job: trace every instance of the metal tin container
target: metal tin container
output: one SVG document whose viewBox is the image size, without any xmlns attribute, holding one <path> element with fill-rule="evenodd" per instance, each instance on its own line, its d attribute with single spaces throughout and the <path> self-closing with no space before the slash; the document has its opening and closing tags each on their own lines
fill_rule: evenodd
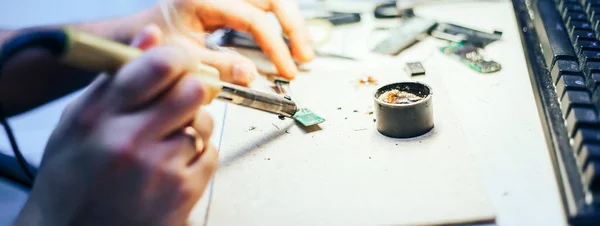
<svg viewBox="0 0 600 226">
<path fill-rule="evenodd" d="M 396 138 L 408 138 L 422 135 L 430 131 L 434 126 L 432 101 L 433 93 L 431 87 L 425 84 L 417 82 L 398 82 L 380 87 L 374 94 L 376 124 L 378 132 L 386 136 Z M 422 99 L 409 103 L 388 103 L 378 99 L 384 92 L 395 90 L 403 91 L 414 94 L 422 98 Z"/>
</svg>

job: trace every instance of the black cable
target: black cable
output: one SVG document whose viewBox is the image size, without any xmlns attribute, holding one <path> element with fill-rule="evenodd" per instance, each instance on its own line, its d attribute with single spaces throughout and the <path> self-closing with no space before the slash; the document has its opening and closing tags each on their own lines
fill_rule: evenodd
<svg viewBox="0 0 600 226">
<path fill-rule="evenodd" d="M 40 47 L 47 50 L 52 54 L 59 57 L 63 52 L 68 42 L 68 36 L 61 30 L 53 30 L 35 30 L 27 31 L 7 41 L 0 50 L 0 79 L 1 77 L 4 64 L 13 56 L 17 53 L 25 49 L 33 47 Z M 31 181 L 31 185 L 35 178 L 35 176 L 30 167 L 27 161 L 21 152 L 11 127 L 7 120 L 5 113 L 0 102 L 0 124 L 4 127 L 12 149 L 18 163 L 26 175 Z"/>
<path fill-rule="evenodd" d="M 25 173 L 28 178 L 32 181 L 34 181 L 35 177 L 31 170 L 27 161 L 20 150 L 17 142 L 11 127 L 6 119 L 1 103 L 0 106 L 0 123 L 3 127 L 6 133 L 10 143 L 12 149 L 15 156 L 16 157 L 19 164 Z M 1 67 L 0 70 L 1 72 Z"/>
</svg>

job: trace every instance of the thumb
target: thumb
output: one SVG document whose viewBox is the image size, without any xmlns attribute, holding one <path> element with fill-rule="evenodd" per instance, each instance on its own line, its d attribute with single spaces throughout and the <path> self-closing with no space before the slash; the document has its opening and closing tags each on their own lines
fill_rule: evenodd
<svg viewBox="0 0 600 226">
<path fill-rule="evenodd" d="M 152 47 L 162 43 L 163 38 L 163 34 L 159 27 L 155 24 L 151 24 L 146 26 L 142 29 L 142 30 L 138 32 L 131 42 L 131 46 L 136 47 L 140 49 L 145 50 Z"/>
</svg>

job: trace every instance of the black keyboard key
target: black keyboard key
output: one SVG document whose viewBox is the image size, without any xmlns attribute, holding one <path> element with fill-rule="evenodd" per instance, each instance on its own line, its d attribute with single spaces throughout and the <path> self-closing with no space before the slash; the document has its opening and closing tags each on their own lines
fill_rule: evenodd
<svg viewBox="0 0 600 226">
<path fill-rule="evenodd" d="M 581 2 L 584 2 L 584 6 L 587 10 L 591 5 L 596 6 L 600 5 L 600 0 L 588 0 L 584 1 Z"/>
<path fill-rule="evenodd" d="M 599 84 L 600 86 L 600 73 L 593 73 L 586 79 L 587 83 L 588 90 L 595 91 L 598 86 Z"/>
<path fill-rule="evenodd" d="M 594 13 L 595 12 L 600 12 L 600 6 L 596 5 L 588 5 L 588 6 L 585 11 L 586 11 L 588 15 L 590 15 Z"/>
<path fill-rule="evenodd" d="M 589 162 L 596 161 L 600 161 L 600 145 L 596 144 L 592 144 L 584 143 L 586 144 L 582 145 L 581 151 L 578 156 L 579 156 L 579 160 L 582 171 L 585 171 L 589 164 Z"/>
<path fill-rule="evenodd" d="M 594 31 L 590 31 L 578 30 L 571 34 L 572 38 L 572 41 L 577 42 L 575 41 L 582 40 L 586 40 L 595 41 L 596 39 L 596 35 Z"/>
<path fill-rule="evenodd" d="M 593 29 L 592 25 L 588 22 L 586 21 L 571 20 L 567 21 L 567 26 L 569 29 L 573 29 L 576 28 L 579 30 L 591 30 Z"/>
<path fill-rule="evenodd" d="M 588 57 L 591 58 L 600 59 L 600 51 L 584 51 L 583 54 Z"/>
<path fill-rule="evenodd" d="M 572 26 L 570 27 L 568 27 L 568 34 L 572 36 L 577 32 L 582 31 L 592 31 L 592 32 L 595 30 L 591 29 L 585 28 L 587 29 L 585 29 Z M 595 39 L 591 41 L 597 40 Z"/>
<path fill-rule="evenodd" d="M 578 54 L 583 54 L 583 51 L 588 50 L 596 51 L 600 51 L 600 45 L 597 41 L 579 40 L 575 43 L 576 50 L 578 51 Z"/>
<path fill-rule="evenodd" d="M 563 75 L 561 77 L 556 85 L 556 90 L 559 98 L 563 98 L 563 96 L 567 90 L 581 90 L 585 91 L 586 90 L 586 86 L 585 81 L 583 76 L 577 75 Z"/>
<path fill-rule="evenodd" d="M 593 25 L 595 29 L 597 27 L 595 26 L 597 21 L 600 20 L 600 12 L 593 12 L 589 17 L 589 18 L 592 23 L 592 27 Z"/>
<path fill-rule="evenodd" d="M 598 25 L 600 20 L 600 17 L 591 17 L 590 19 L 592 27 L 593 27 L 593 30 L 595 30 L 599 29 Z M 572 16 L 571 18 L 573 18 Z"/>
<path fill-rule="evenodd" d="M 567 8 L 564 8 L 564 10 L 560 11 L 560 17 L 561 15 L 562 19 L 565 19 L 566 18 L 568 14 L 573 13 L 585 13 L 585 11 L 583 10 L 575 10 Z"/>
<path fill-rule="evenodd" d="M 587 184 L 589 189 L 595 192 L 600 190 L 600 162 L 596 161 L 590 161 L 584 171 L 583 175 L 584 179 Z"/>
<path fill-rule="evenodd" d="M 574 137 L 577 130 L 582 128 L 586 128 L 593 127 L 598 125 L 598 116 L 595 109 L 589 108 L 577 107 L 573 107 L 570 111 L 566 119 L 568 134 L 570 137 Z"/>
<path fill-rule="evenodd" d="M 574 12 L 584 12 L 584 9 L 582 5 L 581 4 L 577 4 L 565 3 L 566 4 L 561 4 L 562 6 L 563 7 L 559 6 L 561 9 L 563 13 Z"/>
<path fill-rule="evenodd" d="M 580 62 L 583 64 L 585 64 L 588 62 L 600 62 L 600 51 L 588 51 L 584 50 L 581 54 L 580 58 Z"/>
<path fill-rule="evenodd" d="M 588 80 L 587 85 L 591 91 L 592 92 L 591 99 L 592 103 L 597 107 L 595 108 L 600 108 L 600 74 L 596 73 L 592 74 L 591 74 Z"/>
<path fill-rule="evenodd" d="M 587 91 L 567 90 L 561 100 L 561 108 L 563 115 L 563 117 L 566 117 L 569 111 L 572 107 L 593 107 L 589 93 Z"/>
<path fill-rule="evenodd" d="M 600 11 L 594 11 L 589 14 L 588 15 L 590 20 L 593 21 L 598 21 L 596 20 L 600 19 Z"/>
<path fill-rule="evenodd" d="M 558 60 L 554 66 L 551 70 L 551 74 L 553 83 L 556 85 L 559 79 L 564 75 L 581 75 L 578 63 L 576 61 L 564 60 Z"/>
<path fill-rule="evenodd" d="M 558 5 L 561 5 L 566 3 L 571 4 L 577 4 L 584 3 L 583 1 L 577 0 L 555 0 L 555 3 L 556 1 Z"/>
<path fill-rule="evenodd" d="M 588 5 L 588 7 L 586 9 L 587 14 L 590 15 L 595 12 L 599 12 L 600 11 L 600 7 L 596 5 Z"/>
<path fill-rule="evenodd" d="M 600 129 L 584 128 L 578 130 L 574 138 L 573 139 L 573 149 L 578 155 L 581 152 L 585 142 L 587 144 L 593 143 L 596 144 L 600 144 Z"/>
<path fill-rule="evenodd" d="M 581 12 L 572 12 L 565 15 L 565 20 L 567 21 L 571 20 L 582 21 L 588 21 L 587 15 L 585 13 Z M 594 25 L 592 22 L 592 26 Z"/>
<path fill-rule="evenodd" d="M 586 12 L 590 12 L 587 14 L 591 14 L 593 11 L 597 11 L 594 9 L 598 6 L 597 2 L 591 1 L 583 1 L 581 2 L 583 7 Z M 574 3 L 569 3 L 572 4 Z"/>
<path fill-rule="evenodd" d="M 584 67 L 585 73 L 589 74 L 596 73 L 600 72 L 600 62 L 586 62 L 584 65 Z"/>
<path fill-rule="evenodd" d="M 575 60 L 577 59 L 566 29 L 562 21 L 561 15 L 558 12 L 553 2 L 549 1 L 539 1 L 538 3 L 539 19 L 540 25 L 543 26 L 546 32 L 546 36 L 542 35 L 540 37 L 541 44 L 548 68 L 552 68 L 555 61 L 559 59 L 571 60 Z M 575 34 L 579 30 L 575 30 L 570 34 Z"/>
</svg>

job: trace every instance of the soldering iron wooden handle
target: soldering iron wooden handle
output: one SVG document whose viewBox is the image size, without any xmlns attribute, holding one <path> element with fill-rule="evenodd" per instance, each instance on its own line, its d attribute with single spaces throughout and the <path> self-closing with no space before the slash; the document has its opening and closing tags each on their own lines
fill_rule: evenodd
<svg viewBox="0 0 600 226">
<path fill-rule="evenodd" d="M 87 33 L 69 27 L 65 27 L 64 31 L 68 38 L 68 43 L 63 54 L 63 61 L 69 64 L 76 66 L 94 70 L 103 71 L 113 74 L 128 62 L 141 56 L 142 50 Z M 217 95 L 221 91 L 222 86 L 219 80 L 219 72 L 215 68 L 199 63 L 191 72 L 195 76 L 199 76 L 209 95 L 205 95 L 204 105 L 209 104 Z"/>
</svg>

